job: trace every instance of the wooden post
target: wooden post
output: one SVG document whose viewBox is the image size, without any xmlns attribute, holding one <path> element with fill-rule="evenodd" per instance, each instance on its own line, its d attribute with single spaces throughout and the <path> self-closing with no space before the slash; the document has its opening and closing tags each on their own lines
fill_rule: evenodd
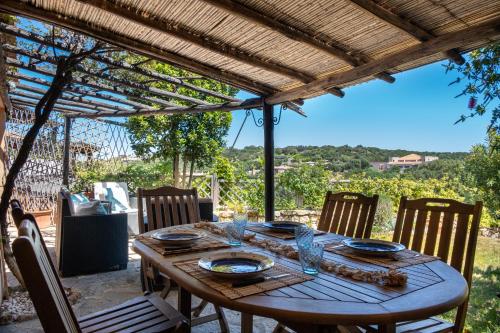
<svg viewBox="0 0 500 333">
<path fill-rule="evenodd" d="M 6 163 L 7 159 L 4 134 L 5 134 L 7 115 L 7 105 L 4 101 L 7 97 L 3 93 L 0 97 L 0 194 L 3 192 L 7 170 Z M 8 292 L 7 277 L 4 262 L 3 249 L 1 235 L 0 237 L 0 304 L 2 303 L 2 299 L 8 297 Z"/>
<path fill-rule="evenodd" d="M 213 174 L 211 177 L 211 186 L 210 184 L 211 192 L 211 197 L 214 210 L 218 208 L 219 206 L 220 193 L 219 182 L 216 174 Z"/>
<path fill-rule="evenodd" d="M 64 140 L 63 163 L 63 185 L 67 187 L 69 186 L 69 178 L 70 158 L 70 146 L 71 122 L 73 120 L 69 117 L 65 116 Z"/>
<path fill-rule="evenodd" d="M 265 103 L 263 105 L 263 116 L 264 138 L 264 169 L 265 177 L 264 175 L 265 195 L 265 221 L 274 221 L 274 149 L 274 112 L 273 105 Z"/>
</svg>

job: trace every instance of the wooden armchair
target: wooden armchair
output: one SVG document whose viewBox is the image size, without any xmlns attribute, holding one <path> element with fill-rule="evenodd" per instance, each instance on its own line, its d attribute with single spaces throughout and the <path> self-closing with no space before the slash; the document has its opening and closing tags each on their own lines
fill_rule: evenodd
<svg viewBox="0 0 500 333">
<path fill-rule="evenodd" d="M 344 192 L 334 193 L 328 191 L 326 195 L 318 226 L 318 230 L 334 233 L 350 237 L 363 238 L 370 238 L 371 233 L 378 202 L 378 195 L 374 195 L 372 198 L 359 193 Z"/>
<path fill-rule="evenodd" d="M 425 198 L 408 201 L 407 197 L 402 197 L 400 201 L 393 241 L 404 244 L 407 248 L 430 255 L 437 255 L 443 261 L 448 263 L 458 271 L 462 273 L 468 284 L 470 291 L 472 279 L 473 266 L 482 207 L 482 202 L 477 201 L 474 205 L 462 203 L 449 199 Z M 396 333 L 411 333 L 415 332 L 438 333 L 450 332 L 457 333 L 462 332 L 467 312 L 468 298 L 457 310 L 454 324 L 434 317 L 418 321 L 405 322 L 397 323 L 395 329 Z M 371 327 L 365 327 L 369 332 L 383 331 L 383 328 Z"/>
<path fill-rule="evenodd" d="M 197 190 L 195 188 L 191 189 L 181 189 L 169 186 L 165 186 L 157 189 L 145 189 L 139 188 L 137 194 L 139 215 L 138 219 L 139 223 L 140 234 L 150 231 L 177 225 L 197 223 L 201 221 Z M 169 278 L 161 273 L 150 263 L 142 260 L 142 269 L 143 279 L 146 289 L 151 290 L 155 289 L 155 282 L 161 281 L 165 285 L 162 294 L 162 298 L 167 296 L 172 284 Z M 222 332 L 229 332 L 228 325 L 222 309 L 214 304 L 215 314 L 200 319 L 200 323 L 210 321 L 211 316 L 213 321 L 218 319 Z M 203 300 L 197 307 L 193 308 L 193 316 L 198 317 L 201 313 L 208 303 Z M 146 219 L 142 212 L 146 210 Z"/>
<path fill-rule="evenodd" d="M 18 237 L 13 243 L 13 252 L 43 328 L 45 332 L 125 332 L 187 332 L 188 327 L 184 317 L 159 297 L 149 295 L 135 298 L 127 302 L 112 308 L 77 319 L 71 307 L 48 252 L 33 215 L 23 214 L 18 202 L 14 200 L 13 205 L 13 217 L 18 227 Z"/>
</svg>

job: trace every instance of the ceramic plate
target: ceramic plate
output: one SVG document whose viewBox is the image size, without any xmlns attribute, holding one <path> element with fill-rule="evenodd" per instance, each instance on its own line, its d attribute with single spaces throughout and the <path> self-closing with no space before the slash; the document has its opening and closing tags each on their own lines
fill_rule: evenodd
<svg viewBox="0 0 500 333">
<path fill-rule="evenodd" d="M 343 241 L 344 245 L 352 249 L 357 252 L 374 255 L 386 255 L 395 253 L 404 250 L 405 246 L 401 244 L 386 241 L 370 239 L 347 239 Z"/>
<path fill-rule="evenodd" d="M 299 222 L 287 221 L 276 221 L 274 222 L 264 222 L 264 226 L 274 231 L 287 232 L 293 233 L 294 232 L 296 227 L 304 224 Z"/>
<path fill-rule="evenodd" d="M 253 277 L 273 267 L 275 262 L 270 258 L 263 255 L 246 252 L 225 252 L 206 257 L 200 259 L 198 263 L 200 267 L 218 277 L 238 279 L 239 278 L 248 278 Z"/>
<path fill-rule="evenodd" d="M 205 234 L 201 231 L 185 230 L 172 230 L 170 231 L 161 231 L 154 233 L 151 237 L 162 242 L 168 247 L 177 247 L 175 246 L 182 247 L 191 246 L 198 240 L 202 238 Z"/>
</svg>

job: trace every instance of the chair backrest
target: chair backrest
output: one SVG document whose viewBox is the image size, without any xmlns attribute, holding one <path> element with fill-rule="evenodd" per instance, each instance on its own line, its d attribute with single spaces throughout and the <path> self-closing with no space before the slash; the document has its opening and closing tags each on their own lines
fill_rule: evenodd
<svg viewBox="0 0 500 333">
<path fill-rule="evenodd" d="M 154 189 L 143 189 L 139 188 L 137 193 L 139 214 L 138 218 L 139 222 L 139 229 L 141 233 L 180 224 L 190 224 L 200 222 L 200 215 L 197 189 L 181 189 L 169 186 Z M 144 203 L 146 209 L 147 223 L 145 223 L 143 213 L 144 209 L 143 207 Z"/>
<path fill-rule="evenodd" d="M 29 214 L 23 214 L 22 217 L 14 216 L 14 218 L 21 221 L 18 228 L 18 236 L 13 243 L 13 252 L 28 291 L 45 332 L 81 332 L 75 315 L 66 296 L 45 244 L 35 220 L 33 216 Z"/>
<path fill-rule="evenodd" d="M 473 266 L 483 202 L 478 201 L 474 205 L 462 203 L 451 199 L 425 198 L 410 200 L 405 197 L 401 197 L 393 238 L 393 242 L 398 242 L 413 250 L 427 254 L 440 256 L 441 260 L 448 263 L 462 274 L 466 280 L 470 289 L 472 281 Z M 466 300 L 457 310 L 453 329 L 454 333 L 462 332 L 466 318 L 468 301 Z M 450 258 L 450 248 L 452 249 Z"/>
<path fill-rule="evenodd" d="M 359 193 L 344 192 L 334 193 L 328 191 L 326 195 L 318 226 L 318 230 L 335 233 L 349 237 L 364 238 L 370 238 L 371 233 L 378 202 L 378 195 L 374 195 L 372 198 Z"/>
<path fill-rule="evenodd" d="M 430 255 L 436 255 L 463 274 L 470 286 L 476 245 L 482 208 L 482 202 L 477 201 L 475 205 L 462 203 L 451 199 L 425 198 L 410 200 L 405 197 L 401 197 L 393 238 L 393 242 L 403 243 L 407 248 Z M 450 247 L 452 251 L 450 258 Z"/>
</svg>

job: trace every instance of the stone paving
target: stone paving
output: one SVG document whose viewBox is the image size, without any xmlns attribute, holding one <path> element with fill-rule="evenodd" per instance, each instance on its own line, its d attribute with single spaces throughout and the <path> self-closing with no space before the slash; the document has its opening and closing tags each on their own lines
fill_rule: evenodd
<svg viewBox="0 0 500 333">
<path fill-rule="evenodd" d="M 81 316 L 101 310 L 121 303 L 129 299 L 142 294 L 140 282 L 140 257 L 130 249 L 128 269 L 124 270 L 66 278 L 62 278 L 62 282 L 65 287 L 69 287 L 81 293 L 81 298 L 73 307 L 77 316 Z M 40 323 L 37 319 L 0 326 L 0 332 L 4 333 L 39 332 L 43 332 Z M 276 324 L 276 322 L 266 318 L 256 317 L 254 320 L 254 332 L 258 333 L 271 332 Z M 240 331 L 240 314 L 234 311 L 224 310 L 230 326 L 230 332 L 235 333 Z M 217 322 L 211 322 L 196 327 L 192 329 L 193 333 L 210 333 L 221 332 Z M 50 252 L 54 254 L 55 228 L 46 228 L 42 233 Z M 176 308 L 176 303 L 177 296 L 175 291 L 171 291 L 167 301 Z M 203 312 L 212 313 L 214 309 L 210 306 Z M 13 239 L 16 237 L 14 228 L 11 233 Z M 14 284 L 14 279 L 10 277 L 10 285 Z M 199 301 L 195 298 L 193 301 L 194 304 Z"/>
</svg>

